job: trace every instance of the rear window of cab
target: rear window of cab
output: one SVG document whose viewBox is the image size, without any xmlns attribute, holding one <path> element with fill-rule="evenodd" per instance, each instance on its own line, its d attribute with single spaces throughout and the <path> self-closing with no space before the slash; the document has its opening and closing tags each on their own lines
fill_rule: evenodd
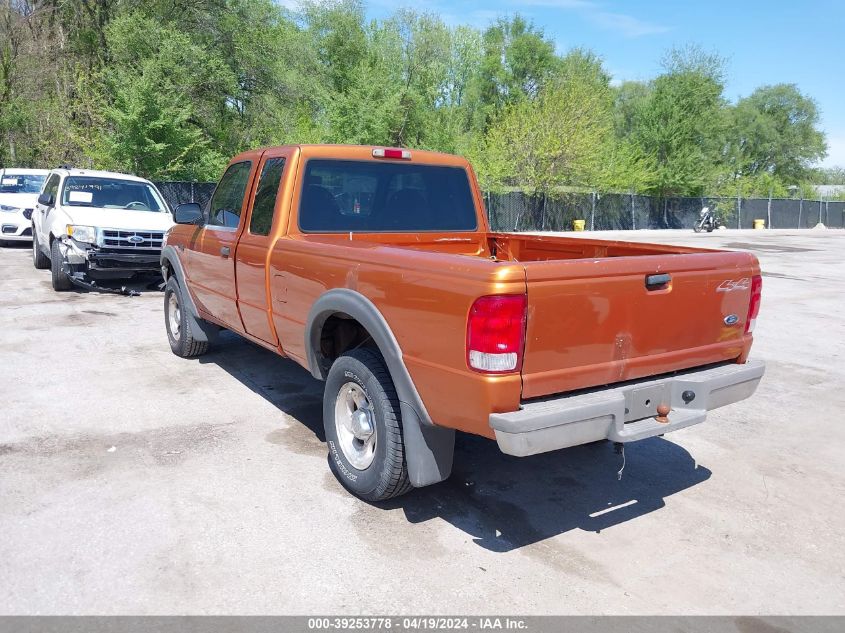
<svg viewBox="0 0 845 633">
<path fill-rule="evenodd" d="M 299 207 L 299 229 L 305 232 L 427 232 L 473 231 L 477 229 L 477 217 L 468 175 L 465 169 L 457 167 L 391 162 L 309 159 L 306 165 L 303 187 Z"/>
</svg>

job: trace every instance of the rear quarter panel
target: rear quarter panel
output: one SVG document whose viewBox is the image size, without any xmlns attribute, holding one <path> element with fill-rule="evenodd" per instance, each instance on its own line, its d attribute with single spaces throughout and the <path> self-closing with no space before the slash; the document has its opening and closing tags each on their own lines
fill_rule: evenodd
<svg viewBox="0 0 845 633">
<path fill-rule="evenodd" d="M 489 412 L 512 411 L 519 406 L 521 383 L 520 375 L 484 376 L 467 369 L 465 346 L 467 314 L 474 299 L 485 294 L 524 293 L 524 273 L 521 267 L 495 263 L 475 257 L 398 248 L 338 237 L 310 236 L 278 241 L 271 258 L 271 294 L 285 299 L 273 303 L 274 324 L 287 354 L 305 366 L 305 322 L 311 306 L 325 292 L 334 288 L 348 288 L 368 298 L 380 311 L 400 345 L 405 364 L 433 421 L 448 427 L 492 437 L 488 422 Z"/>
</svg>

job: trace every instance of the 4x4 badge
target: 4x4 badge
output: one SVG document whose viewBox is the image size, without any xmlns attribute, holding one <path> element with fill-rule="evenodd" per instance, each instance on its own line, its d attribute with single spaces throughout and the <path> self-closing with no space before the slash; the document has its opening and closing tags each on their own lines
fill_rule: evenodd
<svg viewBox="0 0 845 633">
<path fill-rule="evenodd" d="M 743 278 L 738 280 L 724 280 L 716 289 L 717 292 L 729 292 L 737 290 L 746 290 L 750 288 L 750 278 Z"/>
</svg>

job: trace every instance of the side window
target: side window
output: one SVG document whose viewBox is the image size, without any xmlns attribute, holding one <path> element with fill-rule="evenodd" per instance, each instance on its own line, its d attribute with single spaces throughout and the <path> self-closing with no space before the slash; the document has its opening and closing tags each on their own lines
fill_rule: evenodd
<svg viewBox="0 0 845 633">
<path fill-rule="evenodd" d="M 249 228 L 250 233 L 257 235 L 268 235 L 272 224 L 275 205 L 281 178 L 286 160 L 282 157 L 268 159 L 262 169 L 255 197 Z"/>
<path fill-rule="evenodd" d="M 224 174 L 217 186 L 210 202 L 209 211 L 208 225 L 232 228 L 237 228 L 242 210 L 243 202 L 251 168 L 251 161 L 246 161 L 231 165 Z"/>
<path fill-rule="evenodd" d="M 45 184 L 44 188 L 43 193 L 52 195 L 57 201 L 58 197 L 58 191 L 60 178 L 58 174 L 52 174 L 49 178 Z"/>
</svg>

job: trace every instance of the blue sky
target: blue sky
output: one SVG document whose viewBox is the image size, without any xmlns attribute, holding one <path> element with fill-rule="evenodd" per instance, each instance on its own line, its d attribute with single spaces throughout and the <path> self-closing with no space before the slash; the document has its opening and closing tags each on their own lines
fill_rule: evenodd
<svg viewBox="0 0 845 633">
<path fill-rule="evenodd" d="M 829 146 L 829 157 L 821 164 L 845 166 L 845 1 L 841 0 L 732 0 L 699 0 L 691 2 L 598 0 L 423 0 L 392 2 L 388 0 L 365 0 L 369 16 L 382 18 L 403 5 L 437 14 L 450 25 L 467 24 L 483 28 L 499 15 L 520 14 L 530 19 L 556 42 L 559 53 L 576 46 L 589 48 L 602 57 L 614 80 L 647 80 L 660 72 L 660 60 L 665 50 L 673 46 L 696 43 L 727 58 L 728 81 L 725 95 L 732 100 L 748 95 L 757 86 L 776 83 L 795 83 L 803 93 L 813 97 L 818 103 Z"/>
</svg>

